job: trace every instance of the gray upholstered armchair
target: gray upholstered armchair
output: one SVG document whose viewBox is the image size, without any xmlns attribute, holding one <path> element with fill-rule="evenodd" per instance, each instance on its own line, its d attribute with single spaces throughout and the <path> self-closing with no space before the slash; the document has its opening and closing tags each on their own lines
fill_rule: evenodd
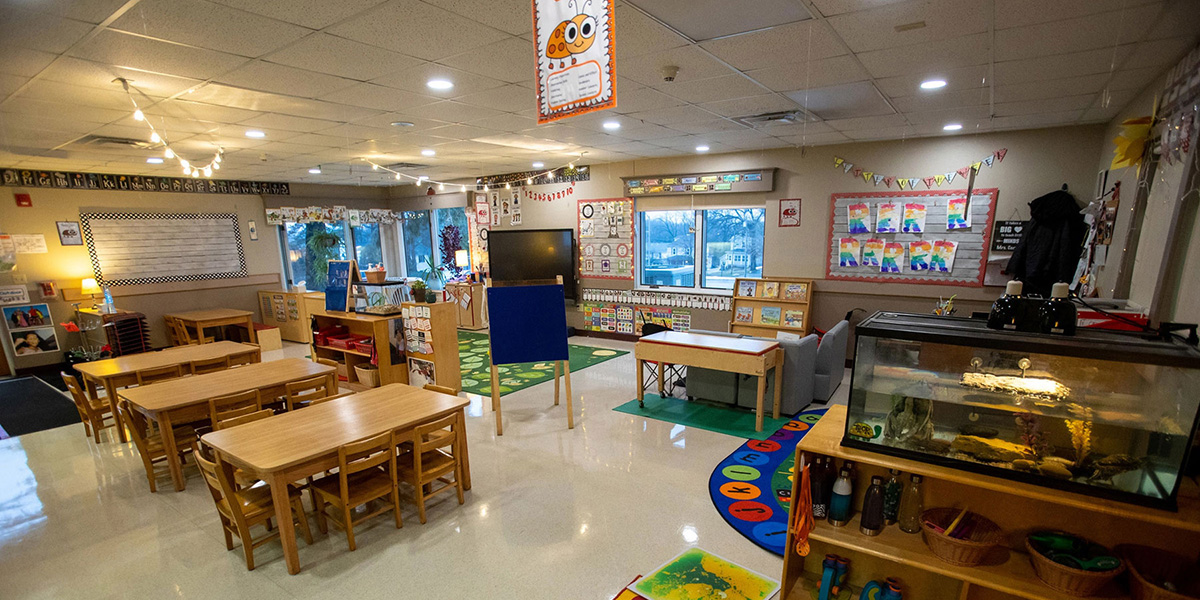
<svg viewBox="0 0 1200 600">
<path fill-rule="evenodd" d="M 817 335 L 810 335 L 798 340 L 776 340 L 772 338 L 757 338 L 778 341 L 784 349 L 783 384 L 781 391 L 781 415 L 794 415 L 807 407 L 813 401 L 814 369 L 818 352 Z M 757 377 L 688 366 L 686 380 L 687 397 L 729 403 L 746 408 L 755 408 L 757 393 Z M 766 401 L 768 409 L 771 405 L 776 379 L 773 370 L 767 377 Z M 730 333 L 706 331 L 693 331 L 693 333 L 733 337 L 749 337 Z"/>
<path fill-rule="evenodd" d="M 813 382 L 813 402 L 824 403 L 829 400 L 840 385 L 844 376 L 849 332 L 849 321 L 842 320 L 824 334 L 817 349 Z"/>
</svg>

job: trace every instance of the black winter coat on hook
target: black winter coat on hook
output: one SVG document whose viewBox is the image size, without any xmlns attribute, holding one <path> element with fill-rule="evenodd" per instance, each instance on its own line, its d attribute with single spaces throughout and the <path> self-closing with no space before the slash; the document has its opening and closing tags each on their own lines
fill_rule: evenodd
<svg viewBox="0 0 1200 600">
<path fill-rule="evenodd" d="M 1083 216 L 1074 197 L 1067 191 L 1057 190 L 1029 202 L 1031 217 L 1009 262 L 1007 271 L 1013 278 L 1024 282 L 1024 294 L 1038 294 L 1048 298 L 1053 284 L 1059 282 L 1072 283 L 1087 230 Z"/>
</svg>

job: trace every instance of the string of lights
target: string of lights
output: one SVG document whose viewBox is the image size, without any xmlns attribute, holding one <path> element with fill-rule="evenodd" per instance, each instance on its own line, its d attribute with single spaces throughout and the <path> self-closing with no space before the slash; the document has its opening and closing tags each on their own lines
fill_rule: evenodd
<svg viewBox="0 0 1200 600">
<path fill-rule="evenodd" d="M 150 141 L 155 144 L 161 144 L 163 148 L 164 159 L 173 159 L 177 160 L 185 175 L 189 175 L 195 178 L 203 177 L 211 178 L 215 170 L 220 170 L 224 151 L 219 147 L 207 165 L 197 166 L 175 152 L 172 148 L 165 134 L 158 131 L 150 120 L 148 120 L 138 104 L 131 91 L 129 82 L 123 78 L 118 79 L 135 109 L 132 116 L 134 120 L 145 123 L 151 131 Z"/>
<path fill-rule="evenodd" d="M 460 187 L 461 191 L 465 192 L 468 187 L 464 184 L 458 184 L 434 180 L 424 176 L 415 176 L 395 170 L 384 165 L 379 164 L 366 157 L 359 159 L 371 165 L 373 170 L 384 171 L 394 175 L 395 179 L 401 181 L 405 179 L 411 180 L 418 184 L 426 183 L 438 185 L 439 190 L 445 190 L 447 185 Z M 535 177 L 553 178 L 554 174 L 562 169 L 575 169 L 575 162 L 571 161 L 560 166 L 551 169 Z M 534 185 L 534 176 L 526 178 L 526 185 Z M 484 185 L 482 190 L 486 192 L 490 190 L 489 185 Z M 508 190 L 512 187 L 511 183 L 505 183 L 504 187 Z M 580 153 L 580 159 L 586 153 Z"/>
</svg>

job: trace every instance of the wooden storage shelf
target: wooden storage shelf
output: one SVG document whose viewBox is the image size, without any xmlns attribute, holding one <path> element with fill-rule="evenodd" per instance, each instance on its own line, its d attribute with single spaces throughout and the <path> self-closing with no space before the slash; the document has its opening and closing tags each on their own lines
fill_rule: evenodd
<svg viewBox="0 0 1200 600">
<path fill-rule="evenodd" d="M 846 406 L 832 406 L 797 445 L 797 454 L 822 455 L 855 462 L 859 465 L 855 493 L 856 508 L 860 506 L 869 475 L 884 475 L 889 468 L 901 471 L 905 479 L 912 474 L 924 476 L 925 506 L 968 506 L 1000 524 L 1006 539 L 979 567 L 961 567 L 940 560 L 927 548 L 921 533 L 907 534 L 894 525 L 887 526 L 877 537 L 860 534 L 857 513 L 846 527 L 834 527 L 820 520 L 808 537 L 811 545 L 829 545 L 834 552 L 848 552 L 854 572 L 855 556 L 870 564 L 876 575 L 922 580 L 930 586 L 930 574 L 943 578 L 936 581 L 961 582 L 960 600 L 975 598 L 973 590 L 981 588 L 979 598 L 1014 597 L 1032 600 L 1067 600 L 1074 597 L 1047 587 L 1037 576 L 1020 542 L 1030 531 L 1040 528 L 1073 530 L 1110 547 L 1123 540 L 1179 549 L 1194 558 L 1200 531 L 1200 488 L 1189 478 L 1180 487 L 1177 513 L 1037 486 L 912 460 L 840 446 L 847 417 Z M 806 558 L 796 554 L 794 532 L 789 528 L 784 559 L 782 600 L 809 600 L 810 578 L 824 556 L 814 551 Z M 1111 599 L 1129 598 L 1114 582 L 1096 597 Z M 905 590 L 905 596 L 924 597 L 930 591 L 917 588 Z M 794 477 L 792 498 L 800 497 L 799 477 Z M 808 558 L 817 562 L 805 568 Z"/>
<path fill-rule="evenodd" d="M 385 317 L 345 312 L 329 312 L 321 310 L 310 313 L 320 329 L 333 325 L 342 325 L 352 334 L 369 337 L 373 340 L 381 386 L 393 383 L 408 383 L 406 363 L 402 354 L 396 364 L 392 363 L 390 339 L 394 320 L 399 320 L 400 316 Z M 318 357 L 332 359 L 345 364 L 347 380 L 341 384 L 358 392 L 368 387 L 359 383 L 355 365 L 370 363 L 371 354 L 352 349 L 343 349 L 314 343 L 312 348 Z"/>
<path fill-rule="evenodd" d="M 461 391 L 461 371 L 458 345 L 456 312 L 458 305 L 452 302 L 422 303 L 413 303 L 405 302 L 401 306 L 410 313 L 410 321 L 415 322 L 417 309 L 429 309 L 429 321 L 430 329 L 423 332 L 432 345 L 433 353 L 407 352 L 406 363 L 413 359 L 433 363 L 433 374 L 434 384 L 456 391 Z"/>
<path fill-rule="evenodd" d="M 370 353 L 366 353 L 354 350 L 344 349 L 337 348 L 329 346 L 320 346 L 316 346 L 316 348 L 333 352 L 337 352 L 346 354 L 350 354 L 369 358 L 371 355 Z"/>
<path fill-rule="evenodd" d="M 774 331 L 790 331 L 805 335 L 805 328 L 790 327 L 782 325 L 776 326 L 751 323 L 746 323 L 730 322 L 730 327 L 743 327 L 760 329 Z"/>
<path fill-rule="evenodd" d="M 729 332 L 734 333 L 774 338 L 779 331 L 798 334 L 804 337 L 811 329 L 811 305 L 813 293 L 813 280 L 792 278 L 764 277 L 760 278 L 735 278 L 731 303 L 731 319 L 729 323 Z M 779 311 L 779 321 L 777 325 L 762 324 L 762 311 L 767 308 L 774 308 Z M 787 286 L 798 286 L 803 288 L 803 299 L 785 298 Z M 786 312 L 801 312 L 801 327 L 786 324 Z M 740 309 L 750 311 L 752 321 L 748 322 L 736 320 Z M 743 284 L 754 283 L 754 295 L 742 295 Z M 776 287 L 774 296 L 763 296 L 763 290 L 768 285 L 772 285 Z"/>
</svg>

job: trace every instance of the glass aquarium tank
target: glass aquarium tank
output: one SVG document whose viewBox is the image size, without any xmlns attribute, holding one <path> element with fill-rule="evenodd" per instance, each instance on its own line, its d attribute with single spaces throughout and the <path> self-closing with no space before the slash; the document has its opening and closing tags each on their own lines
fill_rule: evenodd
<svg viewBox="0 0 1200 600">
<path fill-rule="evenodd" d="M 1073 336 L 990 330 L 983 320 L 916 314 L 879 312 L 857 325 L 856 353 L 843 445 L 1080 493 L 1172 510 L 1195 432 L 1200 401 L 1200 351 L 1177 340 L 1162 340 L 1149 335 L 1081 329 Z"/>
</svg>

